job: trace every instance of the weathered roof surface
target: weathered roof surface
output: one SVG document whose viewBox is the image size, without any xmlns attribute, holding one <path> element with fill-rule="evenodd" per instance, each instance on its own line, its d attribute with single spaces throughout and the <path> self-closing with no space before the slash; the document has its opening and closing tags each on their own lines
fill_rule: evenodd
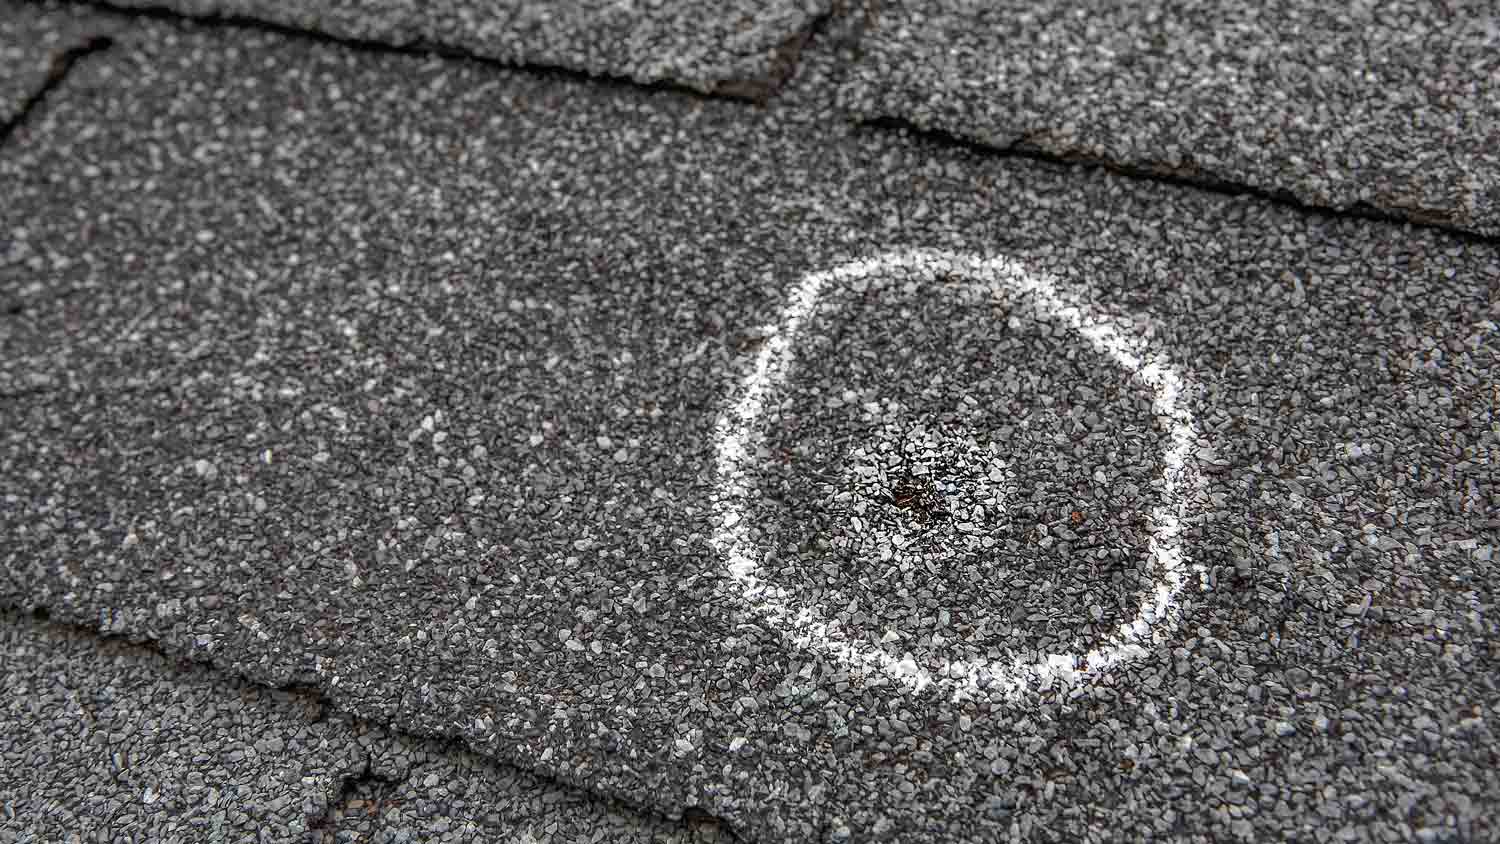
<svg viewBox="0 0 1500 844">
<path fill-rule="evenodd" d="M 672 815 L 708 812 L 748 841 L 828 839 L 970 842 L 1014 837 L 1287 840 L 1330 828 L 1344 838 L 1493 840 L 1500 771 L 1494 759 L 1497 548 L 1494 406 L 1500 255 L 1495 239 L 1323 212 L 855 127 L 827 96 L 849 41 L 767 106 L 239 27 L 143 19 L 111 48 L 78 63 L 0 148 L 0 605 L 138 641 L 263 687 L 293 687 L 358 725 L 451 741 L 390 790 L 363 780 L 335 814 L 349 832 L 396 838 L 410 819 L 381 801 L 398 792 L 432 822 L 413 833 L 463 835 L 474 806 L 506 800 L 504 763 L 528 770 L 515 817 L 608 838 L 618 819 L 591 802 L 569 821 L 533 811 L 564 785 Z M 75 721 L 20 712 L 6 718 L 63 742 Z M 266 729 L 300 729 L 296 708 L 281 707 Z M 403 759 L 406 738 L 367 759 Z"/>
<path fill-rule="evenodd" d="M 117 0 L 121 7 L 162 8 L 194 16 L 247 18 L 343 38 L 406 46 L 445 48 L 516 64 L 555 67 L 648 83 L 672 83 L 705 92 L 762 98 L 772 92 L 795 66 L 797 54 L 816 20 L 829 12 L 832 0 L 715 0 L 441 0 L 435 3 L 424 0 L 230 0 Z"/>
<path fill-rule="evenodd" d="M 1310 3 L 1293 0 L 1249 4 L 1228 0 L 1183 4 L 1151 0 L 1043 4 L 1025 0 L 880 3 L 861 41 L 862 58 L 849 73 L 845 92 L 848 108 L 865 118 L 894 118 L 992 146 L 1089 159 L 1135 170 L 1245 186 L 1312 205 L 1343 209 L 1359 207 L 1481 233 L 1500 234 L 1500 17 L 1490 0 Z"/>
</svg>

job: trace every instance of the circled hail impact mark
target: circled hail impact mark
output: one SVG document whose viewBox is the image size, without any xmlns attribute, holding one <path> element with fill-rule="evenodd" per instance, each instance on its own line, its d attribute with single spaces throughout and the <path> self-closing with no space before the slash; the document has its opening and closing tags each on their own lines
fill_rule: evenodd
<svg viewBox="0 0 1500 844">
<path fill-rule="evenodd" d="M 1139 657 L 1176 629 L 1178 598 L 1190 568 L 1201 576 L 1202 566 L 1190 564 L 1181 547 L 1182 524 L 1191 491 L 1202 483 L 1194 455 L 1197 433 L 1191 416 L 1178 403 L 1186 385 L 1164 355 L 1149 348 L 1145 339 L 1130 334 L 1060 290 L 1057 281 L 1012 259 L 913 249 L 890 253 L 808 274 L 794 290 L 777 326 L 757 355 L 737 394 L 718 420 L 713 540 L 745 605 L 775 627 L 795 647 L 821 652 L 860 672 L 880 672 L 913 692 L 934 686 L 957 697 L 1014 697 L 1032 690 L 1102 672 Z M 1150 392 L 1152 412 L 1166 430 L 1159 503 L 1152 510 L 1147 551 L 1156 577 L 1134 617 L 1091 650 L 1001 661 L 940 661 L 935 670 L 843 629 L 814 606 L 800 605 L 794 593 L 763 578 L 746 506 L 753 493 L 749 477 L 759 425 L 773 392 L 784 380 L 821 298 L 830 284 L 865 288 L 889 283 L 903 292 L 992 295 L 1007 294 L 1029 297 L 1035 317 L 1058 322 L 1131 375 L 1132 382 Z M 966 279 L 968 284 L 953 284 L 952 278 Z"/>
</svg>

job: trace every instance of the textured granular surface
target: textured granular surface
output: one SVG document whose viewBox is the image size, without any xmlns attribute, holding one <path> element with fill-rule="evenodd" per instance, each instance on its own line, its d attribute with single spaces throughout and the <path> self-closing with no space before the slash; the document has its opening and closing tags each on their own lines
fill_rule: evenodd
<svg viewBox="0 0 1500 844">
<path fill-rule="evenodd" d="M 418 0 L 386 0 L 380 3 L 337 0 L 118 0 L 114 5 L 147 9 L 165 8 L 195 17 L 249 19 L 353 40 L 454 51 L 509 63 L 559 68 L 646 83 L 672 83 L 705 92 L 762 99 L 774 91 L 794 68 L 800 50 L 817 20 L 830 11 L 830 0 L 776 0 L 772 2 L 697 2 L 690 0 L 447 0 L 435 3 Z"/>
<path fill-rule="evenodd" d="M 1496 325 L 1500 318 L 1500 249 L 1482 238 L 1318 213 L 1083 169 L 988 156 L 891 131 L 855 130 L 814 91 L 772 108 L 271 34 L 157 23 L 76 68 L 0 151 L 5 313 L 0 322 L 0 603 L 128 637 L 262 684 L 300 686 L 359 722 L 465 744 L 474 755 L 667 816 L 715 816 L 744 840 L 1040 840 L 1493 839 L 1500 792 L 1496 754 Z M 968 662 L 1057 664 L 1114 636 L 1175 572 L 1186 574 L 1119 660 L 1024 676 L 1016 694 L 997 694 Z M 757 435 L 744 441 L 745 486 L 722 476 L 732 413 L 764 350 L 797 336 L 801 355 L 765 393 Z M 1003 257 L 1074 304 L 1041 309 L 1026 290 L 974 302 L 941 287 L 976 280 L 967 257 Z M 809 275 L 874 260 L 866 291 L 833 289 L 797 332 L 784 323 Z M 743 537 L 765 588 L 747 587 L 722 537 Z M 468 769 L 455 752 L 421 773 L 425 784 Z M 1191 431 L 1185 452 L 1164 447 L 1165 416 Z M 737 526 L 726 525 L 725 489 L 748 491 Z M 1098 325 L 1137 351 L 1100 354 Z M 852 641 L 891 660 L 850 658 Z"/>
<path fill-rule="evenodd" d="M 77 6 L 54 3 L 22 3 L 17 0 L 0 1 L 0 133 L 8 130 L 62 71 L 70 53 L 96 46 L 118 25 Z"/>
<path fill-rule="evenodd" d="M 860 43 L 861 57 L 845 78 L 845 106 L 864 118 L 893 118 L 988 145 L 1103 162 L 1128 169 L 1251 188 L 1315 206 L 1369 210 L 1494 235 L 1500 232 L 1500 17 L 1490 2 L 1309 3 L 1287 0 L 1249 5 L 1232 2 L 1177 4 L 1154 0 L 1041 4 L 1026 0 L 880 3 Z"/>
</svg>

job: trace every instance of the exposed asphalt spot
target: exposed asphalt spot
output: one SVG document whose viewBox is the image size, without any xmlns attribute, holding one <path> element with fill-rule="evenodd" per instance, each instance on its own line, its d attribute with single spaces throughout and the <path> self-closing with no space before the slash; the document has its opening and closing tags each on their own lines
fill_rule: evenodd
<svg viewBox="0 0 1500 844">
<path fill-rule="evenodd" d="M 391 799 L 399 780 L 388 774 L 383 775 L 376 772 L 371 753 L 367 753 L 366 758 L 357 770 L 352 770 L 341 776 L 338 794 L 330 801 L 324 814 L 308 824 L 308 840 L 314 844 L 331 844 L 339 839 L 339 833 L 345 830 L 346 822 L 359 818 L 378 817 L 387 810 L 398 805 Z"/>
</svg>

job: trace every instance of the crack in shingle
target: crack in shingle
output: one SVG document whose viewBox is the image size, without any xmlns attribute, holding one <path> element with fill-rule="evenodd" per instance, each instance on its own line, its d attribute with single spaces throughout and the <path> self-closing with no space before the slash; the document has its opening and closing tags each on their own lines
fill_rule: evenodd
<svg viewBox="0 0 1500 844">
<path fill-rule="evenodd" d="M 227 680 L 226 687 L 243 686 L 285 693 L 294 697 L 309 716 L 309 724 L 338 718 L 357 734 L 365 734 L 363 758 L 337 777 L 337 785 L 320 814 L 308 817 L 308 840 L 317 844 L 336 841 L 351 822 L 368 821 L 401 803 L 395 796 L 403 786 L 418 782 L 417 773 L 393 769 L 381 759 L 403 741 L 426 745 L 435 753 L 447 756 L 463 754 L 505 771 L 524 772 L 547 786 L 580 793 L 588 800 L 620 806 L 647 819 L 678 826 L 685 842 L 731 842 L 739 839 L 728 822 L 699 807 L 685 806 L 679 818 L 666 817 L 613 796 L 589 791 L 534 771 L 514 767 L 470 748 L 462 739 L 440 735 L 424 735 L 402 731 L 398 726 L 364 719 L 341 709 L 321 688 L 300 677 L 281 683 L 255 682 L 228 669 L 188 655 L 178 654 L 150 637 L 117 634 L 98 626 L 55 618 L 47 607 L 38 605 L 24 611 L 39 626 L 82 635 L 116 653 L 161 660 L 175 679 L 188 671 L 203 671 L 216 680 Z M 8 614 L 0 608 L 0 621 Z"/>
<path fill-rule="evenodd" d="M 0 146 L 4 145 L 9 139 L 43 103 L 50 93 L 62 84 L 74 67 L 85 58 L 110 48 L 114 42 L 109 36 L 97 35 L 54 55 L 44 80 L 23 102 L 15 115 L 0 125 Z M 12 305 L 6 305 L 7 314 L 18 313 Z"/>
<path fill-rule="evenodd" d="M 1418 209 L 1390 209 L 1359 202 L 1343 207 L 1308 203 L 1286 189 L 1270 189 L 1243 182 L 1221 178 L 1188 162 L 1178 167 L 1148 164 L 1132 164 L 1079 152 L 1058 152 L 1038 142 L 1047 133 L 1043 130 L 1018 134 L 1008 139 L 991 143 L 971 139 L 940 129 L 927 128 L 903 118 L 885 116 L 859 120 L 858 125 L 866 130 L 902 132 L 944 148 L 965 150 L 983 156 L 1020 159 L 1065 167 L 1073 166 L 1104 170 L 1129 178 L 1226 196 L 1250 197 L 1308 214 L 1318 214 L 1336 218 L 1356 219 L 1439 230 L 1465 242 L 1491 245 L 1500 244 L 1500 236 L 1482 234 L 1463 227 L 1437 213 Z"/>
</svg>

